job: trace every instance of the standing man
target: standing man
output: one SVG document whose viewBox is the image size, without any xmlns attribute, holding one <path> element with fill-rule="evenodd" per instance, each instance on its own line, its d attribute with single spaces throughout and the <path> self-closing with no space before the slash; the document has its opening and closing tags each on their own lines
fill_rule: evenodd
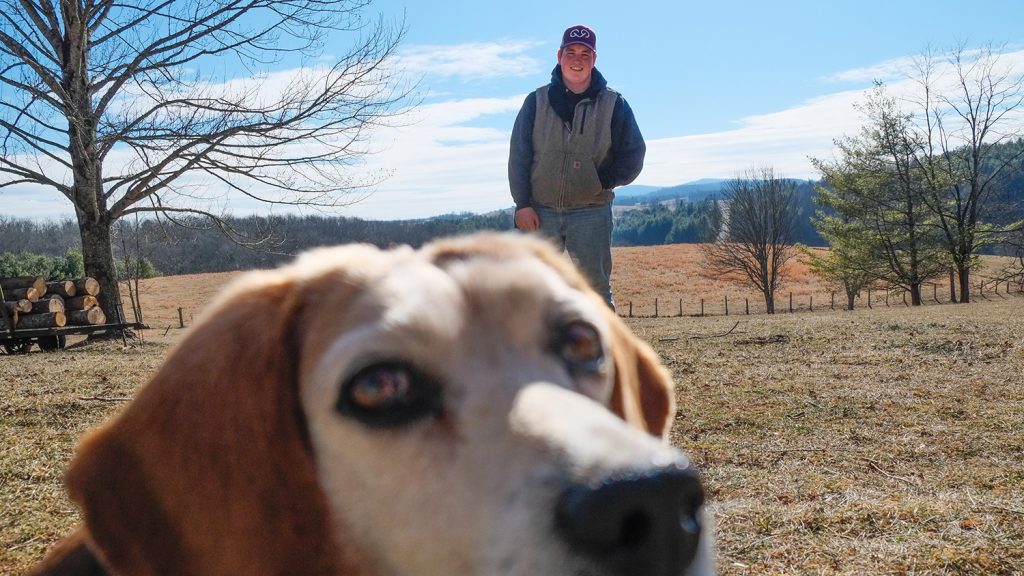
<svg viewBox="0 0 1024 576">
<path fill-rule="evenodd" d="M 615 309 L 610 286 L 613 188 L 632 182 L 642 170 L 646 147 L 632 111 L 623 97 L 607 87 L 607 81 L 596 68 L 596 36 L 593 30 L 582 24 L 565 29 L 550 83 L 527 96 L 513 126 L 508 171 L 511 192 L 516 205 L 515 222 L 517 228 L 527 231 L 539 230 L 567 251 L 598 293 Z"/>
</svg>

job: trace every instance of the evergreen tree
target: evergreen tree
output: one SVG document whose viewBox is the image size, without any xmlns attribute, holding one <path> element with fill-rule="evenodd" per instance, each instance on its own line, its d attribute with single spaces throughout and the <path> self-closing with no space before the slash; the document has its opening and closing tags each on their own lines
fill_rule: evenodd
<svg viewBox="0 0 1024 576">
<path fill-rule="evenodd" d="M 921 305 L 921 286 L 927 280 L 948 269 L 949 263 L 935 219 L 924 199 L 927 190 L 923 171 L 914 154 L 920 146 L 911 129 L 911 117 L 899 110 L 896 100 L 887 95 L 883 87 L 877 86 L 861 107 L 868 121 L 858 137 L 847 137 L 836 142 L 840 153 L 838 159 L 830 162 L 813 159 L 828 185 L 818 187 L 816 202 L 823 209 L 816 219 L 817 229 L 833 247 L 839 247 L 841 256 L 832 263 L 850 266 L 848 273 L 876 274 L 890 285 L 910 292 L 913 305 Z"/>
</svg>

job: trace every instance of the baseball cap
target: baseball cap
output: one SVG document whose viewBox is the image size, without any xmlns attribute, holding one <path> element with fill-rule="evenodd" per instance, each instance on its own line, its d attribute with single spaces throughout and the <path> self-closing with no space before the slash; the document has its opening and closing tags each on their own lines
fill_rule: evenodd
<svg viewBox="0 0 1024 576">
<path fill-rule="evenodd" d="M 564 31 L 560 48 L 563 48 L 571 44 L 581 44 L 596 52 L 596 35 L 592 29 L 584 25 L 575 25 L 568 28 Z"/>
</svg>

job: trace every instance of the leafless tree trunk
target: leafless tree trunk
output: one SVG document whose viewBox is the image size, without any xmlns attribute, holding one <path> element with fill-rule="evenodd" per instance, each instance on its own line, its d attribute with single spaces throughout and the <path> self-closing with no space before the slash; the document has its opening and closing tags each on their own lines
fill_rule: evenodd
<svg viewBox="0 0 1024 576">
<path fill-rule="evenodd" d="M 152 0 L 134 3 L 98 2 L 0 1 L 0 85 L 5 96 L 0 104 L 0 187 L 50 188 L 62 193 L 75 208 L 87 274 L 101 281 L 101 303 L 113 321 L 121 321 L 110 230 L 115 221 L 129 214 L 158 213 L 170 218 L 185 213 L 200 214 L 222 224 L 217 206 L 241 197 L 267 203 L 333 207 L 357 201 L 374 179 L 353 176 L 352 167 L 366 151 L 367 131 L 391 118 L 409 93 L 389 64 L 404 30 L 361 18 L 370 0 L 301 0 L 282 2 L 267 0 Z M 346 34 L 355 39 L 350 49 L 327 63 L 320 59 L 327 40 Z"/>
<path fill-rule="evenodd" d="M 144 264 L 146 260 L 142 250 L 141 231 L 138 215 L 136 214 L 134 222 L 126 223 L 126 219 L 122 219 L 117 222 L 114 229 L 121 248 L 121 259 L 122 271 L 119 275 L 128 292 L 128 299 L 132 309 L 133 321 L 142 324 L 144 320 L 141 299 L 140 280 L 147 276 Z"/>
<path fill-rule="evenodd" d="M 768 313 L 773 315 L 775 294 L 785 278 L 785 264 L 796 255 L 793 239 L 796 228 L 796 187 L 792 181 L 777 177 L 770 166 L 748 170 L 723 186 L 722 232 L 717 240 L 703 245 L 702 250 L 709 274 L 726 277 L 753 284 L 763 295 Z"/>
</svg>

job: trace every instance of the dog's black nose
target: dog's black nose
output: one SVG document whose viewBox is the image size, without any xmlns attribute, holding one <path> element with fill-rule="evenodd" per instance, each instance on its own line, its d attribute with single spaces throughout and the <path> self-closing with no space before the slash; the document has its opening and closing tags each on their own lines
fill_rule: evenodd
<svg viewBox="0 0 1024 576">
<path fill-rule="evenodd" d="M 695 470 L 684 461 L 678 464 L 624 475 L 615 475 L 594 486 L 575 485 L 563 492 L 556 509 L 556 526 L 569 545 L 618 575 L 675 576 L 683 574 L 696 555 L 702 530 L 699 513 L 704 501 L 704 492 Z"/>
</svg>

